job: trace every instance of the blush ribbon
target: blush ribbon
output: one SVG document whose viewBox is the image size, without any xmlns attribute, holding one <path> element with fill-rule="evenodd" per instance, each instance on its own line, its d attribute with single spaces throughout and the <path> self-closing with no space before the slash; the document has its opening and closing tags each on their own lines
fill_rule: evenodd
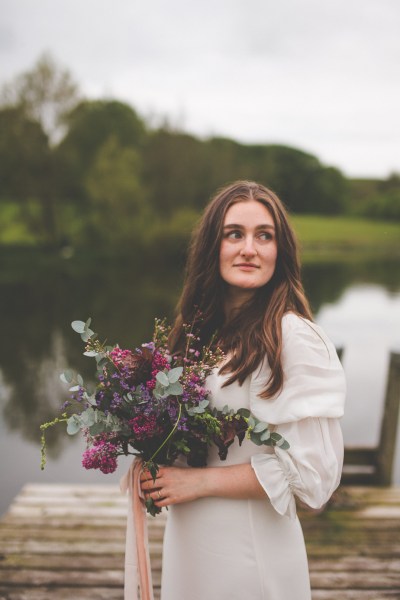
<svg viewBox="0 0 400 600">
<path fill-rule="evenodd" d="M 122 478 L 120 482 L 120 488 L 123 494 L 129 493 L 129 499 L 126 538 L 125 561 L 124 600 L 139 600 L 138 589 L 138 585 L 140 588 L 140 600 L 154 600 L 153 593 L 148 537 L 148 533 L 146 511 L 143 494 L 140 485 L 140 475 L 142 468 L 142 459 L 134 459 L 128 471 Z"/>
</svg>

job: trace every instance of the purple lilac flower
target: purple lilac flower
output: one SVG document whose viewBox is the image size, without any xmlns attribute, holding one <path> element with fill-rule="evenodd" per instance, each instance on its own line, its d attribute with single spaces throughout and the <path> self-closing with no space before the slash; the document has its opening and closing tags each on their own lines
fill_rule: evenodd
<svg viewBox="0 0 400 600">
<path fill-rule="evenodd" d="M 116 446 L 110 442 L 100 440 L 93 447 L 86 450 L 83 455 L 82 462 L 83 467 L 87 469 L 99 469 L 105 474 L 114 472 L 117 467 L 117 462 L 118 450 Z"/>
<path fill-rule="evenodd" d="M 157 422 L 157 419 L 155 415 L 150 415 L 148 416 L 141 414 L 129 420 L 129 424 L 138 441 L 142 441 L 155 436 L 161 433 L 162 431 Z"/>
</svg>

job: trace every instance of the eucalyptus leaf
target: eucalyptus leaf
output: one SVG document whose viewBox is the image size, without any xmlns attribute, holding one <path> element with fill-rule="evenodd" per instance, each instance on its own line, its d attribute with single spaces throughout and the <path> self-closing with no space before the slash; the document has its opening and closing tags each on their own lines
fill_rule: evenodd
<svg viewBox="0 0 400 600">
<path fill-rule="evenodd" d="M 163 372 L 161 371 L 157 373 L 156 378 L 156 379 L 162 386 L 167 387 L 169 386 L 169 380 L 168 376 Z"/>
<path fill-rule="evenodd" d="M 178 367 L 171 369 L 167 374 L 168 379 L 171 384 L 177 382 L 180 376 L 182 375 L 183 371 L 183 367 Z"/>
<path fill-rule="evenodd" d="M 77 415 L 73 415 L 68 419 L 67 424 L 67 433 L 70 435 L 74 435 L 80 430 L 81 426 L 79 418 Z"/>
<path fill-rule="evenodd" d="M 92 330 L 89 329 L 85 330 L 81 333 L 81 338 L 84 342 L 88 342 L 90 338 L 91 338 L 93 334 L 94 336 L 94 332 Z"/>
<path fill-rule="evenodd" d="M 246 408 L 240 408 L 237 412 L 239 415 L 247 419 L 250 417 L 250 410 Z"/>
<path fill-rule="evenodd" d="M 283 441 L 278 444 L 281 449 L 284 450 L 288 450 L 290 448 L 290 444 L 285 440 L 283 438 Z"/>
<path fill-rule="evenodd" d="M 160 399 L 165 397 L 168 395 L 165 391 L 165 387 L 157 381 L 156 384 L 156 385 L 153 391 L 153 394 L 156 399 Z"/>
<path fill-rule="evenodd" d="M 71 326 L 74 331 L 80 334 L 82 334 L 85 330 L 85 322 L 78 320 L 71 322 Z"/>
<path fill-rule="evenodd" d="M 92 319 L 89 317 L 85 324 L 85 330 L 88 330 L 91 323 Z"/>
<path fill-rule="evenodd" d="M 260 439 L 260 440 L 264 442 L 270 439 L 271 435 L 271 432 L 267 429 L 261 434 Z"/>
<path fill-rule="evenodd" d="M 263 422 L 258 422 L 255 426 L 254 428 L 254 432 L 257 433 L 259 433 L 266 430 L 268 428 L 268 424 L 267 424 Z"/>
<path fill-rule="evenodd" d="M 100 355 L 99 355 L 96 357 L 97 363 L 97 368 L 101 369 L 106 363 L 107 365 L 108 359 L 104 356 L 100 358 L 99 357 Z M 99 359 L 98 361 L 97 359 L 98 357 Z"/>
<path fill-rule="evenodd" d="M 252 430 L 255 427 L 256 423 L 256 422 L 253 416 L 252 417 L 251 413 L 248 419 L 248 425 Z"/>
<path fill-rule="evenodd" d="M 165 391 L 168 395 L 176 395 L 174 396 L 180 395 L 183 393 L 183 389 L 182 385 L 179 382 L 175 382 L 168 386 Z"/>
<path fill-rule="evenodd" d="M 252 442 L 258 446 L 262 445 L 262 441 L 261 441 L 259 436 L 252 431 L 250 433 L 250 438 Z"/>
<path fill-rule="evenodd" d="M 77 383 L 81 386 L 83 386 L 83 379 L 81 375 L 79 374 L 77 374 Z"/>
<path fill-rule="evenodd" d="M 199 406 L 202 408 L 206 408 L 209 404 L 209 400 L 205 399 L 204 399 L 200 401 Z"/>
<path fill-rule="evenodd" d="M 95 436 L 93 435 L 98 435 L 107 431 L 107 428 L 103 422 L 97 422 L 95 423 L 89 427 L 89 431 L 90 435 Z"/>
<path fill-rule="evenodd" d="M 85 351 L 83 354 L 86 356 L 90 357 L 94 357 L 98 355 L 98 352 L 97 352 L 93 350 L 88 350 L 90 351 Z"/>
<path fill-rule="evenodd" d="M 96 421 L 95 417 L 95 413 L 94 409 L 91 407 L 82 412 L 81 417 L 81 421 L 84 426 L 88 427 L 92 426 L 95 422 Z"/>
<path fill-rule="evenodd" d="M 60 376 L 61 381 L 64 383 L 70 384 L 73 380 L 73 373 L 72 371 L 68 369 L 69 370 L 65 370 Z"/>
<path fill-rule="evenodd" d="M 70 386 L 69 391 L 74 392 L 79 391 L 80 387 L 79 385 L 75 385 L 71 387 Z"/>
</svg>

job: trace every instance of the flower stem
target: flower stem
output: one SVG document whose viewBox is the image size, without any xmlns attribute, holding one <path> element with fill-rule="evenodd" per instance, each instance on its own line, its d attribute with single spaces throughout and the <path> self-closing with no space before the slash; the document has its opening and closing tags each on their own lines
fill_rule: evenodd
<svg viewBox="0 0 400 600">
<path fill-rule="evenodd" d="M 55 418 L 53 421 L 44 423 L 45 424 L 40 425 L 41 435 L 41 470 L 44 470 L 46 463 L 46 442 L 45 433 L 46 429 L 55 425 L 59 423 L 66 422 L 68 421 L 66 413 L 64 413 L 60 416 L 63 418 Z"/>
<path fill-rule="evenodd" d="M 178 417 L 171 431 L 167 437 L 151 457 L 145 464 L 147 463 L 151 463 L 157 455 L 169 440 L 175 432 L 180 420 L 182 411 L 182 406 L 180 402 L 178 401 L 179 406 L 179 410 Z"/>
</svg>

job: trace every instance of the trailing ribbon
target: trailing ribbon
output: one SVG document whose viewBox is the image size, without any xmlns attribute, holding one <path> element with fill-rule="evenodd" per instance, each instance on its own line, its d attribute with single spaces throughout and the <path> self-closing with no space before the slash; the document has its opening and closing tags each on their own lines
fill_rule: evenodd
<svg viewBox="0 0 400 600">
<path fill-rule="evenodd" d="M 140 486 L 140 475 L 142 468 L 142 459 L 134 459 L 128 471 L 122 478 L 120 482 L 120 488 L 123 493 L 129 492 L 129 501 L 127 521 L 125 561 L 124 600 L 139 600 L 138 589 L 138 584 L 140 587 L 140 600 L 154 600 L 152 582 L 148 541 L 148 535 L 146 511 L 144 502 L 144 498 Z"/>
</svg>

